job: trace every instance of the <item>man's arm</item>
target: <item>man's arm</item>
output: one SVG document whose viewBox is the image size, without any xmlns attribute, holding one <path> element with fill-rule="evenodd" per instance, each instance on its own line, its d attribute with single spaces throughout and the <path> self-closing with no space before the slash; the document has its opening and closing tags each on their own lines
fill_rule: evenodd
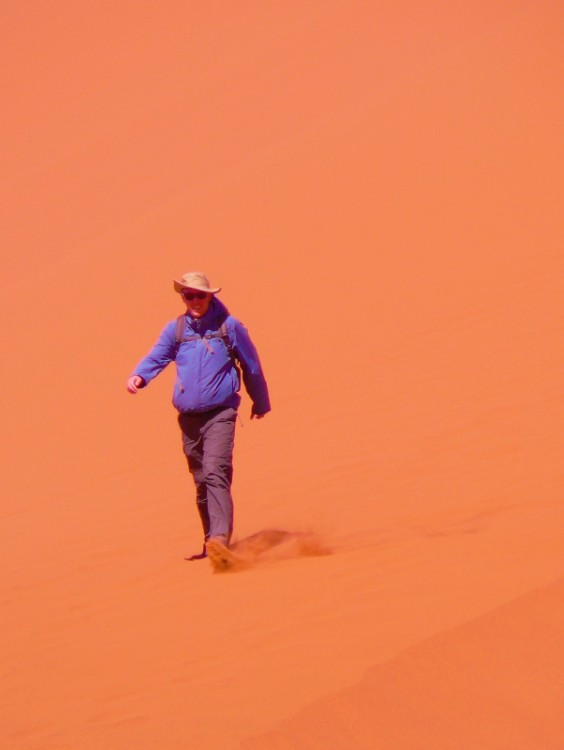
<svg viewBox="0 0 564 750">
<path fill-rule="evenodd" d="M 237 358 L 241 364 L 244 385 L 253 403 L 251 413 L 251 418 L 261 418 L 271 410 L 268 388 L 257 351 L 246 328 L 236 319 L 233 329 L 234 338 L 233 347 Z"/>
<path fill-rule="evenodd" d="M 137 375 L 133 375 L 128 379 L 127 384 L 127 389 L 130 393 L 135 394 L 137 393 L 139 389 L 143 388 L 146 384 L 143 378 Z"/>
<path fill-rule="evenodd" d="M 146 357 L 142 359 L 134 369 L 133 373 L 129 378 L 127 382 L 127 390 L 133 394 L 137 393 L 139 389 L 143 388 L 165 368 L 176 356 L 175 337 L 176 323 L 174 321 L 166 325 L 156 343 Z"/>
</svg>

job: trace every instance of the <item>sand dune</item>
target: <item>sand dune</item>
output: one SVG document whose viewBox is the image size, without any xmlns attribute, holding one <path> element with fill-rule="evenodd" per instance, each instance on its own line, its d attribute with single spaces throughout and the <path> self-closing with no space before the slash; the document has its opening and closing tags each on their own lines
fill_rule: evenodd
<svg viewBox="0 0 564 750">
<path fill-rule="evenodd" d="M 407 747 L 558 748 L 564 735 L 558 698 L 563 652 L 558 642 L 564 562 L 562 447 L 562 96 L 562 4 L 548 0 L 496 2 L 309 0 L 299 3 L 76 3 L 13 3 L 4 10 L 2 84 L 9 105 L 2 120 L 3 273 L 0 315 L 3 325 L 2 452 L 0 688 L 2 746 L 17 750 L 327 747 Z M 133 366 L 180 310 L 171 279 L 194 267 L 206 270 L 227 306 L 247 325 L 261 353 L 275 408 L 267 419 L 251 422 L 245 396 L 236 438 L 235 539 L 252 561 L 235 575 L 214 575 L 207 560 L 186 561 L 203 543 L 170 396 L 174 374 L 169 370 L 135 398 L 123 386 Z M 306 538 L 327 554 L 303 555 L 297 540 Z M 265 531 L 283 532 L 278 545 Z"/>
<path fill-rule="evenodd" d="M 564 581 L 559 582 L 521 597 L 473 621 L 423 642 L 390 661 L 370 669 L 358 684 L 336 695 L 323 699 L 300 713 L 297 718 L 284 723 L 282 730 L 242 743 L 243 749 L 342 748 L 346 743 L 357 748 L 394 747 L 405 749 L 428 747 L 493 748 L 530 748 L 534 746 L 557 750 L 562 747 L 563 667 L 561 635 L 564 627 Z"/>
</svg>

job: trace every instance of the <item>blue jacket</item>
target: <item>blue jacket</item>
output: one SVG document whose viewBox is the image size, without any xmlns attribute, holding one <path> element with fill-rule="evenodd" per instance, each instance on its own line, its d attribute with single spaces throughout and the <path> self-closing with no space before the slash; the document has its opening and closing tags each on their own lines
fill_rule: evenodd
<svg viewBox="0 0 564 750">
<path fill-rule="evenodd" d="M 172 361 L 176 361 L 177 377 L 174 388 L 173 403 L 178 412 L 203 412 L 222 406 L 238 408 L 240 401 L 240 384 L 238 371 L 222 338 L 206 338 L 206 334 L 216 333 L 224 320 L 232 350 L 241 366 L 245 387 L 252 400 L 254 414 L 265 414 L 271 409 L 267 385 L 256 349 L 242 323 L 228 313 L 227 308 L 215 297 L 206 314 L 198 319 L 186 315 L 185 336 L 199 336 L 199 339 L 176 344 L 176 320 L 169 322 L 163 330 L 158 340 L 147 356 L 137 365 L 133 374 L 140 376 L 147 384 L 161 372 Z"/>
</svg>

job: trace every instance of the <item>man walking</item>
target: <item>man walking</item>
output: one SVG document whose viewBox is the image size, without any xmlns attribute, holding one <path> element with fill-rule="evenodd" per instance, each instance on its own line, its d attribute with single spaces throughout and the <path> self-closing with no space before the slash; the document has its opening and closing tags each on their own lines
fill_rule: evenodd
<svg viewBox="0 0 564 750">
<path fill-rule="evenodd" d="M 207 278 L 202 272 L 189 272 L 174 282 L 174 288 L 181 296 L 186 307 L 186 313 L 166 325 L 152 350 L 135 368 L 127 383 L 128 392 L 135 394 L 152 380 L 172 361 L 176 362 L 177 376 L 174 388 L 173 404 L 179 413 L 178 419 L 182 434 L 184 452 L 196 486 L 196 499 L 204 533 L 204 548 L 201 555 L 194 555 L 190 560 L 205 557 L 208 543 L 228 546 L 233 531 L 233 506 L 231 487 L 233 474 L 232 457 L 237 410 L 240 404 L 240 366 L 245 387 L 252 401 L 251 418 L 261 419 L 271 409 L 267 385 L 256 349 L 246 329 L 215 296 L 221 289 L 211 287 Z"/>
</svg>

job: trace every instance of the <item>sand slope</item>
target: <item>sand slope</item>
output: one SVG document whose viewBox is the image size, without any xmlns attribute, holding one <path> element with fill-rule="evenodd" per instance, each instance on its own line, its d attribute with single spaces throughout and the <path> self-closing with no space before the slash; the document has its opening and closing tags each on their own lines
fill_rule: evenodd
<svg viewBox="0 0 564 750">
<path fill-rule="evenodd" d="M 562 358 L 562 6 L 551 0 L 453 3 L 437 0 L 372 3 L 323 0 L 298 3 L 76 3 L 11 3 L 2 20 L 2 86 L 10 105 L 2 120 L 2 295 L 2 449 L 0 689 L 2 745 L 16 750 L 238 748 L 243 742 L 309 748 L 353 724 L 361 737 L 388 731 L 387 749 L 409 747 L 419 731 L 429 731 L 434 748 L 453 746 L 432 733 L 433 702 L 414 688 L 434 689 L 451 737 L 467 722 L 456 706 L 477 709 L 484 746 L 506 750 L 514 731 L 508 718 L 550 654 L 544 688 L 530 691 L 527 711 L 519 709 L 522 747 L 557 747 L 563 732 L 549 688 L 556 685 L 562 657 L 552 639 L 564 570 Z M 246 397 L 237 434 L 235 480 L 237 540 L 272 530 L 309 533 L 333 554 L 311 556 L 284 544 L 233 575 L 213 575 L 207 563 L 183 560 L 202 543 L 170 398 L 172 370 L 134 398 L 125 393 L 124 381 L 166 323 L 181 312 L 170 279 L 200 266 L 223 288 L 222 300 L 247 324 L 261 353 L 275 408 L 266 420 L 249 422 Z M 479 682 L 508 697 L 491 712 L 476 708 Z M 403 739 L 394 718 L 405 701 L 415 721 Z M 370 708 L 382 698 L 382 682 L 389 683 L 389 721 Z M 546 616 L 546 639 L 523 646 L 524 637 Z M 466 687 L 451 672 L 449 664 L 474 665 Z M 354 715 L 351 702 L 361 690 L 367 699 Z M 449 704 L 449 685 L 460 699 Z"/>
<path fill-rule="evenodd" d="M 423 642 L 390 661 L 370 669 L 358 684 L 334 696 L 320 700 L 278 731 L 243 743 L 243 748 L 341 748 L 348 745 L 358 748 L 418 748 L 427 747 L 498 748 L 562 748 L 564 667 L 561 638 L 564 625 L 564 583 L 560 581 L 519 598 L 471 622 Z"/>
</svg>

